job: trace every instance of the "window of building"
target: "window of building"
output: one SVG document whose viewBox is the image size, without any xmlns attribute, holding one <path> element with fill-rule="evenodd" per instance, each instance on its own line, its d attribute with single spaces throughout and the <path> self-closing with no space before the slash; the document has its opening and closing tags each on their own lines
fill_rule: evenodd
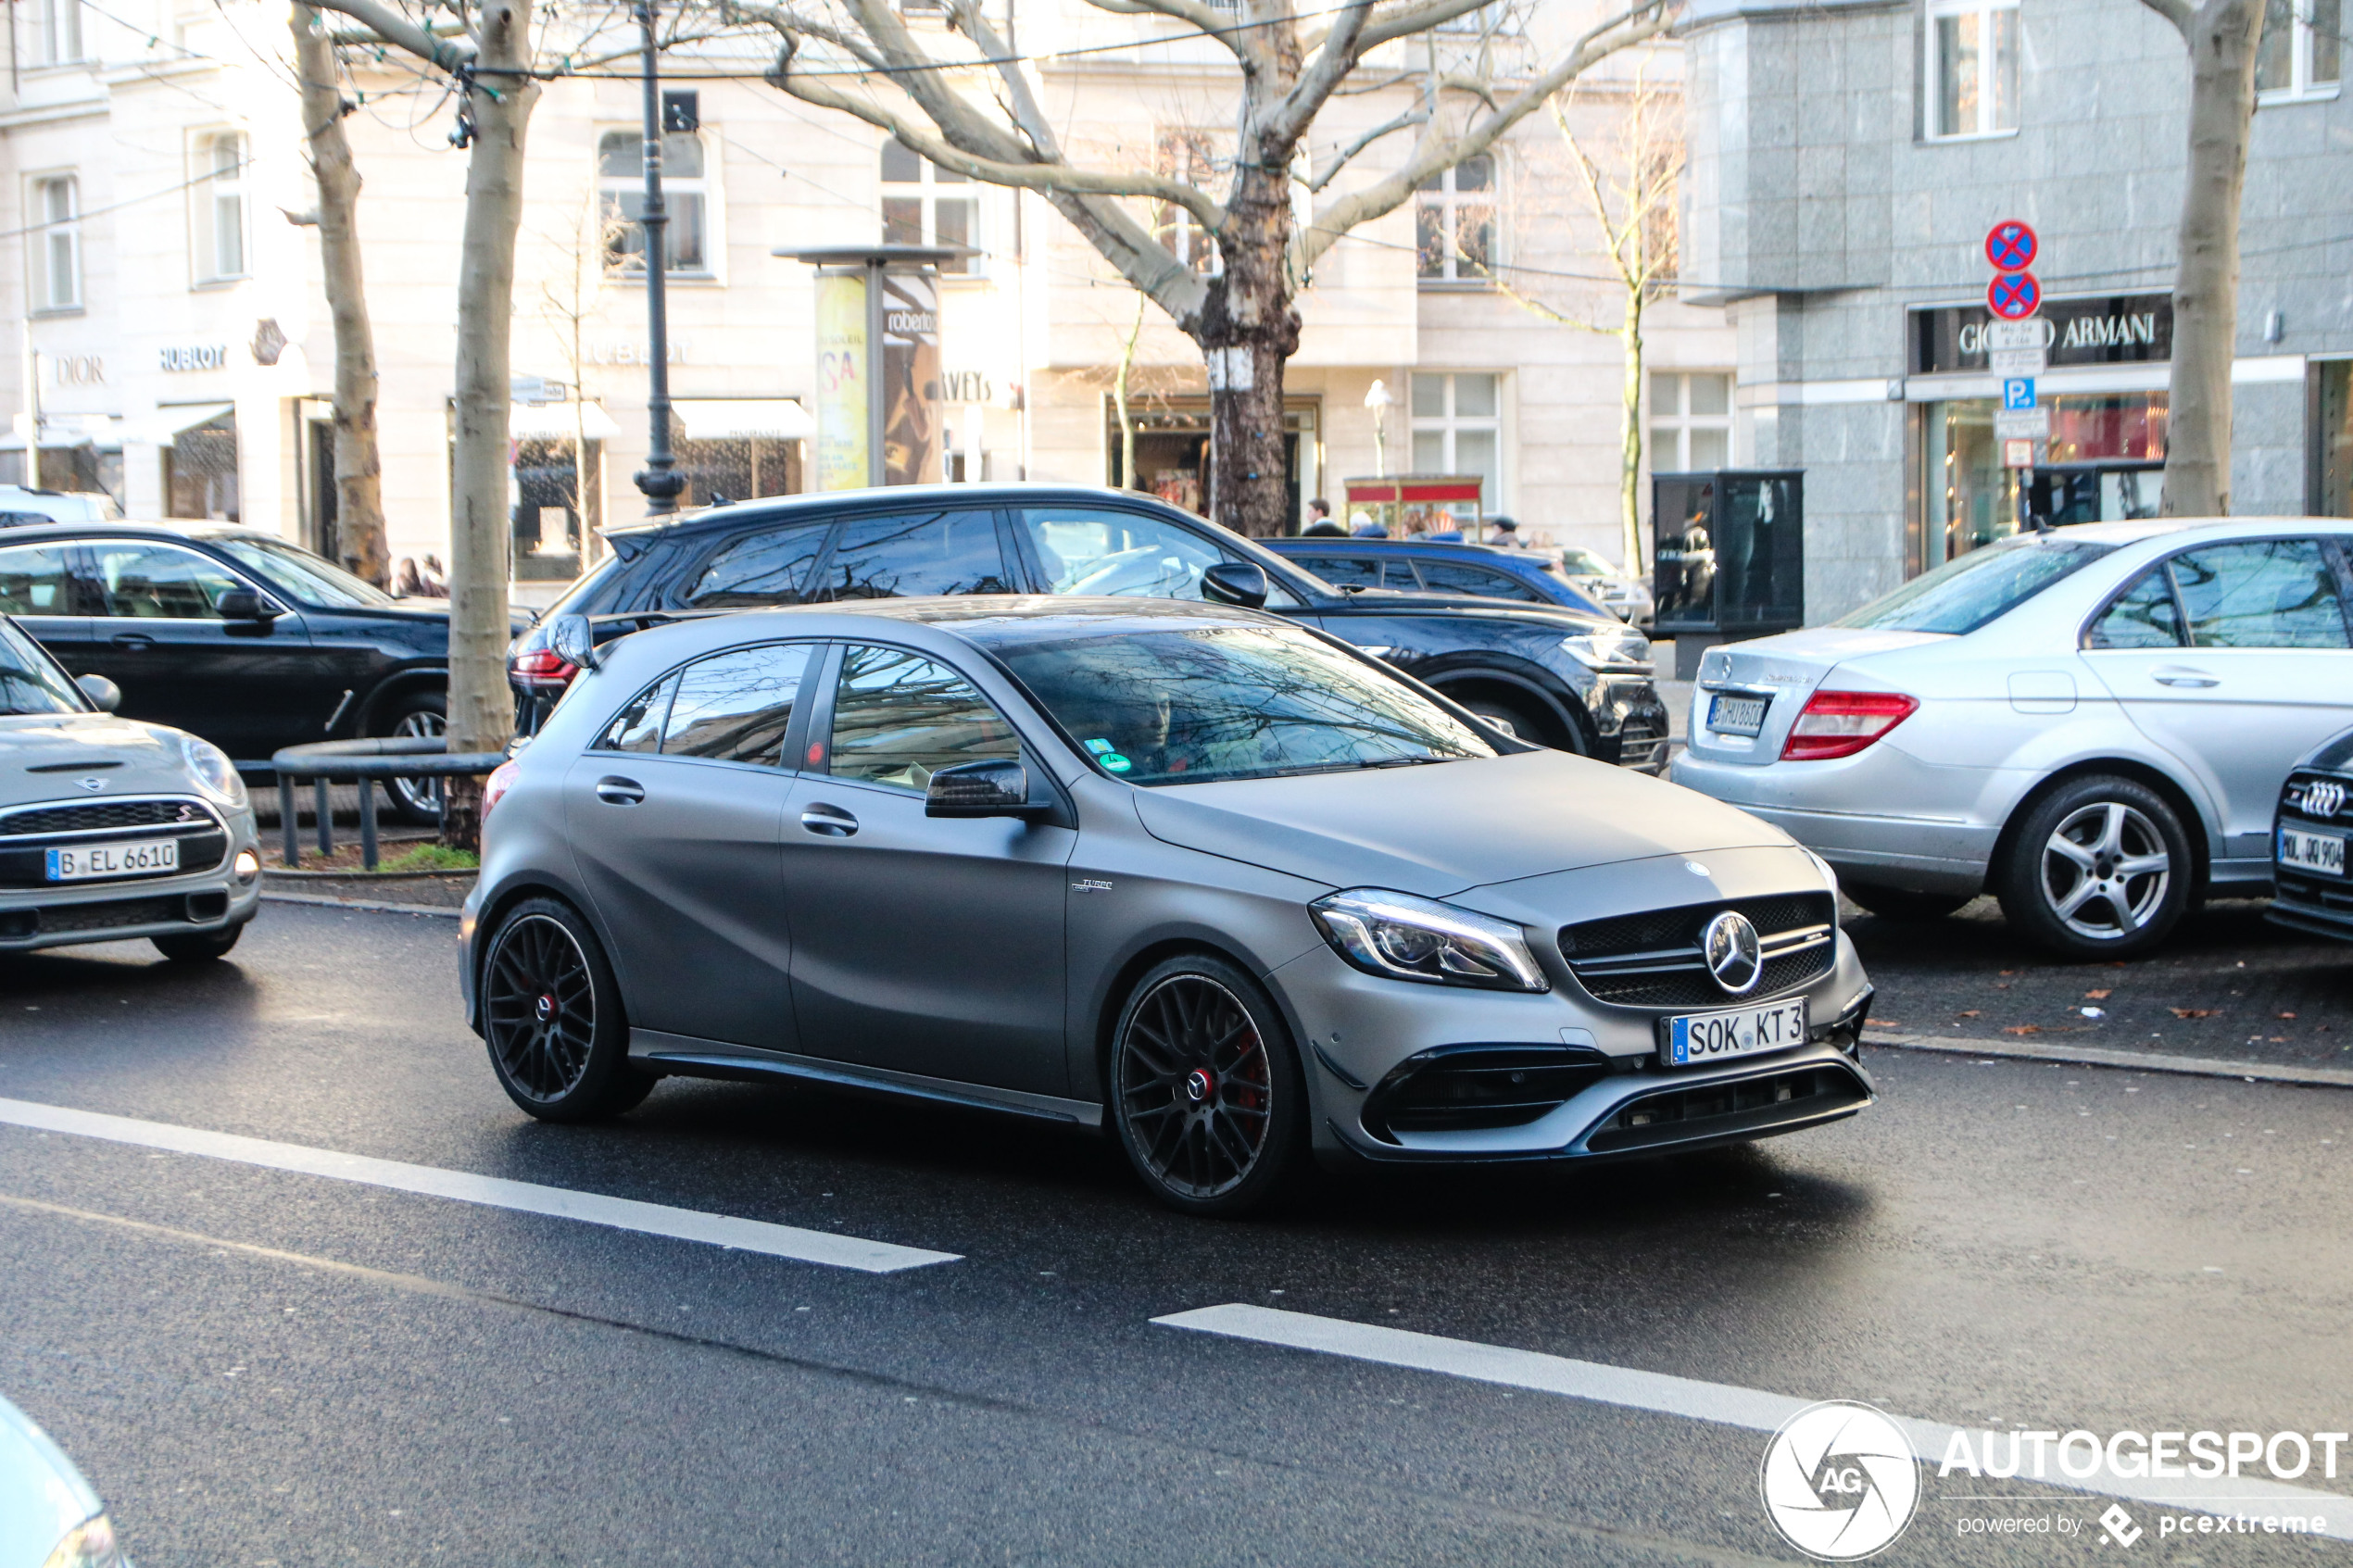
<svg viewBox="0 0 2353 1568">
<path fill-rule="evenodd" d="M 1421 185 L 1416 205 L 1418 277 L 1425 284 L 1483 283 L 1490 279 L 1496 241 L 1495 166 L 1493 157 L 1480 155 L 1434 176 Z"/>
<path fill-rule="evenodd" d="M 198 281 L 209 282 L 242 278 L 246 272 L 245 138 L 239 132 L 220 132 L 203 137 L 198 147 L 198 166 L 202 176 L 195 188 L 197 199 Z"/>
<path fill-rule="evenodd" d="M 515 498 L 511 518 L 514 576 L 522 582 L 567 582 L 578 574 L 584 563 L 583 545 L 602 523 L 602 442 L 591 437 L 578 448 L 568 439 L 522 438 L 514 443 L 511 469 Z"/>
<path fill-rule="evenodd" d="M 1926 77 L 1931 88 L 1927 133 L 1937 139 L 2007 133 L 2018 129 L 2020 56 L 2018 0 L 1929 0 Z"/>
<path fill-rule="evenodd" d="M 1653 372 L 1650 378 L 1651 417 L 1650 423 L 1651 466 L 1655 472 L 1685 472 L 1720 470 L 1731 464 L 1731 374 L 1724 372 Z"/>
<path fill-rule="evenodd" d="M 82 0 L 39 0 L 38 20 L 40 56 L 42 63 L 53 65 L 78 62 L 83 58 Z"/>
<path fill-rule="evenodd" d="M 2309 96 L 2333 96 L 2338 89 L 2343 42 L 2343 0 L 2268 0 L 2256 66 L 2256 85 L 2262 101 L 2276 102 Z"/>
<path fill-rule="evenodd" d="M 940 168 L 895 139 L 885 144 L 881 155 L 883 243 L 896 245 L 979 246 L 978 197 L 973 182 L 961 171 Z M 975 271 L 973 257 L 940 262 L 938 270 L 947 274 L 966 274 Z"/>
<path fill-rule="evenodd" d="M 665 273 L 704 277 L 711 274 L 709 190 L 706 181 L 704 146 L 696 132 L 676 132 L 662 137 L 662 185 L 668 220 L 665 248 Z M 604 132 L 598 142 L 600 209 L 608 275 L 624 276 L 641 271 L 644 264 L 643 194 L 644 165 L 642 133 L 634 130 Z"/>
<path fill-rule="evenodd" d="M 1156 134 L 1155 172 L 1162 177 L 1204 189 L 1214 178 L 1218 161 L 1214 133 L 1202 130 L 1163 127 Z M 1196 217 L 1174 202 L 1158 206 L 1154 219 L 1155 236 L 1183 263 L 1198 273 L 1214 274 L 1223 270 L 1214 239 L 1202 229 Z"/>
<path fill-rule="evenodd" d="M 32 182 L 33 208 L 41 226 L 37 244 L 31 249 L 34 265 L 33 291 L 37 311 L 76 310 L 82 307 L 82 251 L 77 180 L 69 175 L 38 179 Z"/>
<path fill-rule="evenodd" d="M 1481 508 L 1491 513 L 1502 508 L 1500 375 L 1491 372 L 1416 373 L 1411 377 L 1411 408 L 1413 472 L 1476 476 L 1481 480 Z"/>
</svg>

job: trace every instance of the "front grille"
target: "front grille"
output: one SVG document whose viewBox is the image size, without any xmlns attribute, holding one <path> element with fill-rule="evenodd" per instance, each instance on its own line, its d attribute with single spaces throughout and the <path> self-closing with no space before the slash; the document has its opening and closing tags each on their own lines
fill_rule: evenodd
<svg viewBox="0 0 2353 1568">
<path fill-rule="evenodd" d="M 217 821 L 197 802 L 182 798 L 80 802 L 27 808 L 0 813 L 0 837 L 45 836 L 149 826 L 214 824 Z"/>
<path fill-rule="evenodd" d="M 1705 903 L 1583 922 L 1561 928 L 1558 946 L 1579 985 L 1598 1001 L 1621 1006 L 1660 1009 L 1692 1009 L 1726 1005 L 1732 1002 L 1706 969 L 1700 944 L 1701 934 L 1717 914 L 1734 909 L 1746 916 L 1757 931 L 1764 948 L 1763 973 L 1758 985 L 1738 1000 L 1759 1000 L 1806 985 L 1828 972 L 1835 958 L 1835 903 L 1825 891 Z"/>
<path fill-rule="evenodd" d="M 2353 917 L 2353 884 L 2328 878 L 2314 877 L 2280 868 L 2275 874 L 2276 891 L 2279 898 L 2331 913 Z"/>
<path fill-rule="evenodd" d="M 212 895 L 200 909 L 193 901 L 207 897 L 181 895 L 0 911 L 0 940 L 127 928 L 154 924 L 220 918 L 225 911 L 225 895 Z"/>
<path fill-rule="evenodd" d="M 1630 718 L 1622 724 L 1619 740 L 1621 766 L 1637 771 L 1655 771 L 1664 760 L 1669 738 L 1646 718 Z"/>
<path fill-rule="evenodd" d="M 1361 1120 L 1370 1134 L 1392 1144 L 1400 1132 L 1465 1131 L 1522 1125 L 1545 1115 L 1610 1072 L 1609 1060 L 1599 1051 L 1564 1047 L 1525 1046 L 1459 1046 L 1425 1051 L 1394 1068 L 1367 1098 Z"/>
<path fill-rule="evenodd" d="M 2282 815 L 2307 821 L 2335 822 L 2353 815 L 2353 782 L 2330 775 L 2294 774 L 2284 787 L 2281 801 Z M 2315 802 L 2315 793 L 2322 797 Z"/>
<path fill-rule="evenodd" d="M 1730 1137 L 1755 1136 L 1852 1111 L 1869 1102 L 1870 1095 L 1856 1073 L 1837 1065 L 1820 1065 L 1724 1083 L 1705 1084 L 1656 1092 L 1629 1102 L 1585 1140 L 1592 1152 L 1614 1152 Z"/>
</svg>

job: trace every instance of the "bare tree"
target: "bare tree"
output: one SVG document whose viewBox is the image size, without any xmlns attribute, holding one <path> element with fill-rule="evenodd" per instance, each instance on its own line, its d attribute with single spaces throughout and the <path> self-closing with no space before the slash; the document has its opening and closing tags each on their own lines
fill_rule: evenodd
<svg viewBox="0 0 2353 1568">
<path fill-rule="evenodd" d="M 1102 11 L 1181 23 L 1176 38 L 1213 41 L 1232 56 L 1239 101 L 1221 123 L 1235 127 L 1221 194 L 1189 147 L 1145 167 L 1085 167 L 1044 110 L 1029 71 L 975 0 L 944 0 L 949 23 L 969 47 L 953 57 L 934 53 L 914 36 L 890 0 L 788 0 L 783 4 L 731 4 L 726 13 L 774 29 L 782 48 L 769 81 L 795 99 L 863 119 L 941 167 L 980 181 L 1040 193 L 1128 282 L 1150 296 L 1202 351 L 1213 404 L 1213 517 L 1245 534 L 1278 534 L 1288 522 L 1282 382 L 1302 331 L 1296 297 L 1318 257 L 1353 228 L 1403 207 L 1427 180 L 1481 152 L 1602 57 L 1666 31 L 1681 0 L 1644 0 L 1592 28 L 1546 62 L 1511 79 L 1487 63 L 1510 52 L 1440 42 L 1435 31 L 1464 18 L 1491 34 L 1504 7 L 1486 0 L 1349 0 L 1302 17 L 1292 0 L 1241 0 L 1230 10 L 1206 0 L 1087 0 Z M 1315 144 L 1317 117 L 1341 93 L 1390 93 L 1398 112 L 1349 140 Z M 1215 266 L 1199 266 L 1170 247 L 1170 228 L 1211 241 Z M 1376 173 L 1364 155 L 1410 132 L 1410 149 Z M 1152 225 L 1130 210 L 1131 200 L 1182 214 L 1181 223 Z M 989 102 L 962 89 L 964 81 L 988 82 Z M 1296 221 L 1294 200 L 1310 205 L 1306 223 Z"/>
<path fill-rule="evenodd" d="M 2191 68 L 2186 177 L 2180 224 L 2162 510 L 2171 516 L 2225 515 L 2229 510 L 2233 397 L 2230 373 L 2235 350 L 2241 204 L 2255 99 L 2258 48 L 2267 6 L 2259 0 L 2142 0 L 2181 31 L 2189 52 Z"/>
<path fill-rule="evenodd" d="M 567 207 L 575 218 L 570 228 L 552 233 L 534 232 L 552 265 L 538 280 L 539 318 L 550 332 L 567 369 L 573 429 L 573 505 L 582 527 L 582 560 L 592 561 L 600 554 L 600 539 L 590 526 L 592 473 L 586 429 L 586 326 L 601 309 L 600 280 L 610 257 L 620 253 L 631 225 L 585 192 L 577 202 Z"/>
<path fill-rule="evenodd" d="M 1645 363 L 1644 320 L 1648 306 L 1671 292 L 1679 263 L 1676 196 L 1685 159 L 1680 95 L 1650 81 L 1647 61 L 1637 69 L 1602 158 L 1588 150 L 1571 123 L 1574 94 L 1563 94 L 1552 104 L 1552 115 L 1591 217 L 1599 227 L 1601 246 L 1621 297 L 1615 325 L 1598 323 L 1523 293 L 1505 279 L 1498 279 L 1498 289 L 1533 313 L 1562 325 L 1617 336 L 1621 347 L 1619 504 L 1622 550 L 1629 572 L 1641 571 L 1642 395 Z"/>
<path fill-rule="evenodd" d="M 1136 470 L 1136 429 L 1130 408 L 1130 383 L 1149 298 L 1139 292 L 1133 323 L 1123 343 L 1114 384 L 1114 403 L 1120 429 L 1122 487 L 1130 491 L 1142 489 Z"/>
<path fill-rule="evenodd" d="M 382 588 L 389 585 L 390 565 L 381 495 L 381 469 L 376 423 L 379 385 L 371 326 L 366 300 L 358 228 L 358 201 L 362 184 L 342 121 L 356 107 L 340 91 L 334 52 L 319 9 L 297 0 L 289 13 L 301 109 L 320 203 L 313 213 L 288 214 L 288 220 L 319 228 L 323 285 L 332 320 L 335 351 L 332 426 L 336 493 L 334 551 L 346 569 Z"/>
</svg>

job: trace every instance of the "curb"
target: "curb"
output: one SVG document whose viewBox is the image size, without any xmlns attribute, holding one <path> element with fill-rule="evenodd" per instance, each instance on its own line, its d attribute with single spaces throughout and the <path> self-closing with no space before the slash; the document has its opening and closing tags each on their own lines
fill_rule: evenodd
<svg viewBox="0 0 2353 1568">
<path fill-rule="evenodd" d="M 479 873 L 474 869 L 457 869 L 392 872 L 368 872 L 362 869 L 308 871 L 274 866 L 264 866 L 264 877 L 303 881 L 326 880 L 361 880 L 384 882 L 426 880 L 434 878 L 459 877 L 474 878 Z"/>
<path fill-rule="evenodd" d="M 2271 1065 L 2202 1058 L 2159 1056 L 2154 1053 L 2092 1047 L 2050 1046 L 1868 1032 L 1862 1044 L 1872 1047 L 2098 1067 L 2348 1089 L 2353 1089 L 2353 1070 Z"/>
<path fill-rule="evenodd" d="M 460 909 L 377 900 L 346 899 L 322 896 L 264 891 L 260 896 L 264 901 L 459 919 L 463 915 Z"/>
</svg>

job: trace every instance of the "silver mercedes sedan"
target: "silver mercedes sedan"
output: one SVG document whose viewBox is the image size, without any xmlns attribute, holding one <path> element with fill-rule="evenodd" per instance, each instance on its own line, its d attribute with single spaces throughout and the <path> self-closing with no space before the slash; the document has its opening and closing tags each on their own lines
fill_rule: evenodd
<svg viewBox="0 0 2353 1568">
<path fill-rule="evenodd" d="M 1650 778 L 1520 742 L 1331 637 L 1250 609 L 1205 603 L 961 597 L 736 614 L 673 623 L 594 648 L 583 621 L 553 628 L 565 657 L 585 668 L 534 742 L 486 786 L 484 872 L 463 918 L 467 1008 L 506 1092 L 532 1116 L 573 1122 L 629 1110 L 665 1074 L 799 1080 L 970 1106 L 1114 1132 L 1148 1188 L 1181 1210 L 1231 1214 L 1260 1201 L 1302 1154 L 1340 1165 L 1604 1159 L 1681 1150 L 1791 1132 L 1854 1114 L 1874 1098 L 1855 1053 L 1872 992 L 1836 920 L 1836 884 L 1824 863 L 1757 818 Z"/>
</svg>

